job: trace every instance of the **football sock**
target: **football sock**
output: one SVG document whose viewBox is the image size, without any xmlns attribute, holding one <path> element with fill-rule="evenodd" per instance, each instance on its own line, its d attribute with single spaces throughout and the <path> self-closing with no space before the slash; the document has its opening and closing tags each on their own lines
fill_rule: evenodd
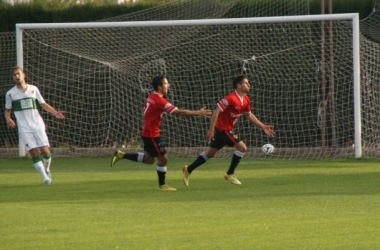
<svg viewBox="0 0 380 250">
<path fill-rule="evenodd" d="M 33 164 L 35 168 L 40 175 L 42 177 L 43 181 L 49 180 L 49 178 L 46 173 L 45 170 L 44 166 L 40 158 L 41 157 L 32 157 Z"/>
<path fill-rule="evenodd" d="M 125 153 L 123 158 L 126 159 L 137 162 L 143 162 L 144 156 L 144 154 L 139 152 L 136 153 L 126 154 Z"/>
<path fill-rule="evenodd" d="M 157 170 L 159 185 L 165 185 L 165 180 L 167 169 L 167 167 L 165 166 L 161 166 L 157 165 Z"/>
<path fill-rule="evenodd" d="M 52 154 L 51 156 L 51 152 L 48 152 L 50 153 L 46 156 L 43 156 L 42 160 L 43 162 L 43 164 L 45 168 L 46 172 L 50 172 L 51 158 Z"/>
<path fill-rule="evenodd" d="M 208 157 L 207 157 L 205 152 L 201 153 L 195 161 L 190 165 L 189 165 L 187 169 L 188 173 L 190 173 L 198 167 L 205 163 L 208 159 Z"/>
<path fill-rule="evenodd" d="M 244 153 L 237 150 L 235 150 L 235 152 L 232 158 L 232 160 L 228 171 L 227 172 L 228 175 L 234 174 L 235 169 L 244 155 Z"/>
</svg>

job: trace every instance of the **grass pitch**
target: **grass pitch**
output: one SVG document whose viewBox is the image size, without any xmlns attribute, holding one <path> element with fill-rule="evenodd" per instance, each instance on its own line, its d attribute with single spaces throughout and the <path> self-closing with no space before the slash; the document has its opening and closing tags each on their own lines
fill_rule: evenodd
<svg viewBox="0 0 380 250">
<path fill-rule="evenodd" d="M 243 159 L 235 173 L 243 185 L 236 186 L 224 180 L 222 175 L 228 168 L 230 159 L 211 159 L 192 174 L 189 188 L 182 184 L 180 165 L 191 163 L 194 159 L 171 159 L 168 165 L 167 184 L 178 188 L 177 192 L 158 192 L 155 165 L 146 165 L 125 161 L 118 162 L 113 170 L 109 166 L 110 159 L 81 159 L 53 159 L 52 168 L 53 181 L 52 186 L 44 186 L 33 166 L 30 159 L 0 159 L 0 248 L 9 250 L 18 249 L 68 249 L 72 250 L 95 249 L 243 249 L 380 249 L 379 239 L 380 231 L 380 160 L 370 159 L 352 159 L 321 161 L 295 161 L 291 160 L 261 161 Z"/>
</svg>

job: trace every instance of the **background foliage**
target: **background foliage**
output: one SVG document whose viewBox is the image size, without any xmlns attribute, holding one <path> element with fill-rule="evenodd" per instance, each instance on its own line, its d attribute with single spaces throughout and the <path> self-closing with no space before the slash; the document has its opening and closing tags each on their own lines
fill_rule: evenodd
<svg viewBox="0 0 380 250">
<path fill-rule="evenodd" d="M 35 0 L 30 3 L 20 3 L 13 6 L 2 0 L 0 0 L 0 32 L 15 31 L 15 23 L 43 23 L 66 22 L 87 22 L 117 16 L 157 6 L 174 0 L 146 0 L 135 3 L 117 4 L 109 0 L 103 0 L 91 1 L 85 0 L 82 4 L 78 4 L 71 0 L 53 0 L 49 1 L 43 0 Z M 333 0 L 333 13 L 345 13 L 358 12 L 362 19 L 371 13 L 373 4 L 373 0 Z M 310 14 L 321 14 L 321 5 L 320 0 L 310 0 Z M 250 0 L 246 0 L 244 4 L 248 5 L 256 1 Z M 328 1 L 326 1 L 326 14 L 328 11 Z"/>
<path fill-rule="evenodd" d="M 13 6 L 0 0 L 0 32 L 15 31 L 15 23 L 47 23 L 70 22 L 87 22 L 107 18 L 138 11 L 160 5 L 168 1 L 169 0 L 143 1 L 135 3 L 121 4 L 117 4 L 109 0 L 89 1 L 85 1 L 81 4 L 77 4 L 70 1 L 62 1 L 54 0 L 50 1 L 42 0 L 35 0 L 30 3 L 20 3 Z"/>
</svg>

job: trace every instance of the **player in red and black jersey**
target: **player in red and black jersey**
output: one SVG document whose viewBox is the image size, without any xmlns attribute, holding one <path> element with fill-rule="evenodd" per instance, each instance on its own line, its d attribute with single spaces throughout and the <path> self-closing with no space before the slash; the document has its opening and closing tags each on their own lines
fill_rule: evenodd
<svg viewBox="0 0 380 250">
<path fill-rule="evenodd" d="M 210 116 L 212 112 L 204 107 L 202 109 L 194 111 L 190 110 L 181 110 L 167 101 L 163 96 L 168 93 L 170 85 L 165 75 L 154 77 L 152 83 L 154 90 L 147 98 L 144 105 L 144 121 L 141 134 L 144 144 L 144 149 L 145 153 L 140 152 L 132 154 L 127 154 L 119 150 L 116 151 L 111 162 L 111 167 L 113 167 L 116 162 L 121 159 L 126 159 L 138 162 L 142 162 L 148 164 L 154 164 L 156 157 L 158 161 L 157 167 L 157 171 L 159 183 L 159 189 L 165 191 L 176 191 L 176 189 L 165 184 L 165 177 L 166 175 L 168 158 L 166 154 L 165 145 L 160 136 L 160 121 L 161 123 L 163 113 L 190 116 L 194 115 L 197 116 Z"/>
<path fill-rule="evenodd" d="M 241 75 L 236 77 L 233 81 L 233 87 L 235 90 L 218 102 L 217 107 L 214 111 L 210 122 L 210 126 L 207 134 L 207 138 L 210 143 L 210 145 L 207 151 L 200 154 L 196 160 L 191 165 L 182 167 L 184 185 L 188 186 L 190 174 L 198 167 L 204 163 L 210 158 L 214 157 L 217 152 L 226 145 L 236 148 L 228 171 L 224 174 L 224 178 L 234 184 L 241 185 L 241 183 L 234 174 L 235 169 L 244 155 L 247 149 L 245 144 L 234 132 L 234 125 L 243 112 L 248 120 L 257 127 L 261 128 L 264 133 L 269 136 L 273 136 L 275 133 L 272 125 L 266 125 L 259 121 L 255 115 L 251 113 L 250 102 L 249 98 L 246 94 L 250 91 L 250 85 L 246 76 Z"/>
</svg>

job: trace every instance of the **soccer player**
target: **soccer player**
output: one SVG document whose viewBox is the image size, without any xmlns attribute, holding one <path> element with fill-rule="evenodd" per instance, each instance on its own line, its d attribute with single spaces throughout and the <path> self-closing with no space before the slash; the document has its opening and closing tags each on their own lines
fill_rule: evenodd
<svg viewBox="0 0 380 250">
<path fill-rule="evenodd" d="M 224 178 L 233 184 L 240 185 L 242 184 L 236 177 L 234 173 L 237 166 L 247 150 L 245 143 L 234 133 L 234 125 L 243 112 L 245 116 L 252 124 L 262 129 L 262 130 L 267 136 L 273 136 L 275 133 L 272 125 L 266 125 L 259 121 L 254 114 L 251 113 L 250 102 L 249 98 L 247 95 L 250 89 L 250 85 L 246 76 L 242 75 L 233 78 L 233 87 L 235 90 L 218 102 L 211 118 L 207 138 L 210 143 L 210 145 L 206 152 L 201 153 L 195 161 L 190 166 L 182 166 L 183 180 L 185 187 L 189 185 L 190 174 L 198 167 L 205 163 L 210 158 L 214 157 L 217 152 L 225 146 L 227 145 L 236 148 L 228 171 L 224 174 Z"/>
<path fill-rule="evenodd" d="M 16 118 L 19 136 L 25 144 L 27 150 L 32 157 L 33 165 L 42 178 L 44 185 L 51 185 L 52 180 L 50 170 L 51 158 L 51 154 L 49 149 L 50 145 L 48 139 L 45 129 L 45 125 L 37 109 L 37 101 L 44 110 L 52 114 L 59 119 L 64 119 L 63 111 L 57 111 L 44 100 L 40 93 L 39 89 L 35 86 L 26 83 L 25 78 L 25 73 L 20 67 L 16 66 L 12 70 L 13 81 L 17 84 L 6 93 L 5 117 L 8 127 L 12 129 L 16 127 L 16 124 L 11 117 L 12 109 Z M 42 162 L 40 156 L 40 151 L 42 155 Z"/>
<path fill-rule="evenodd" d="M 111 161 L 111 166 L 112 168 L 119 159 L 126 159 L 137 162 L 141 162 L 147 164 L 153 164 L 156 157 L 158 161 L 157 170 L 159 186 L 159 190 L 166 191 L 176 191 L 176 189 L 167 185 L 166 186 L 165 177 L 166 177 L 168 157 L 165 149 L 165 145 L 160 136 L 160 128 L 159 128 L 163 113 L 187 116 L 195 115 L 196 116 L 211 116 L 211 110 L 209 110 L 204 107 L 199 110 L 191 111 L 193 110 L 181 110 L 167 101 L 163 96 L 168 93 L 170 85 L 165 75 L 153 77 L 152 84 L 154 90 L 148 97 L 145 102 L 143 111 L 144 119 L 143 127 L 141 133 L 144 144 L 144 149 L 145 153 L 137 152 L 139 153 L 125 153 L 119 150 L 116 151 Z"/>
</svg>

